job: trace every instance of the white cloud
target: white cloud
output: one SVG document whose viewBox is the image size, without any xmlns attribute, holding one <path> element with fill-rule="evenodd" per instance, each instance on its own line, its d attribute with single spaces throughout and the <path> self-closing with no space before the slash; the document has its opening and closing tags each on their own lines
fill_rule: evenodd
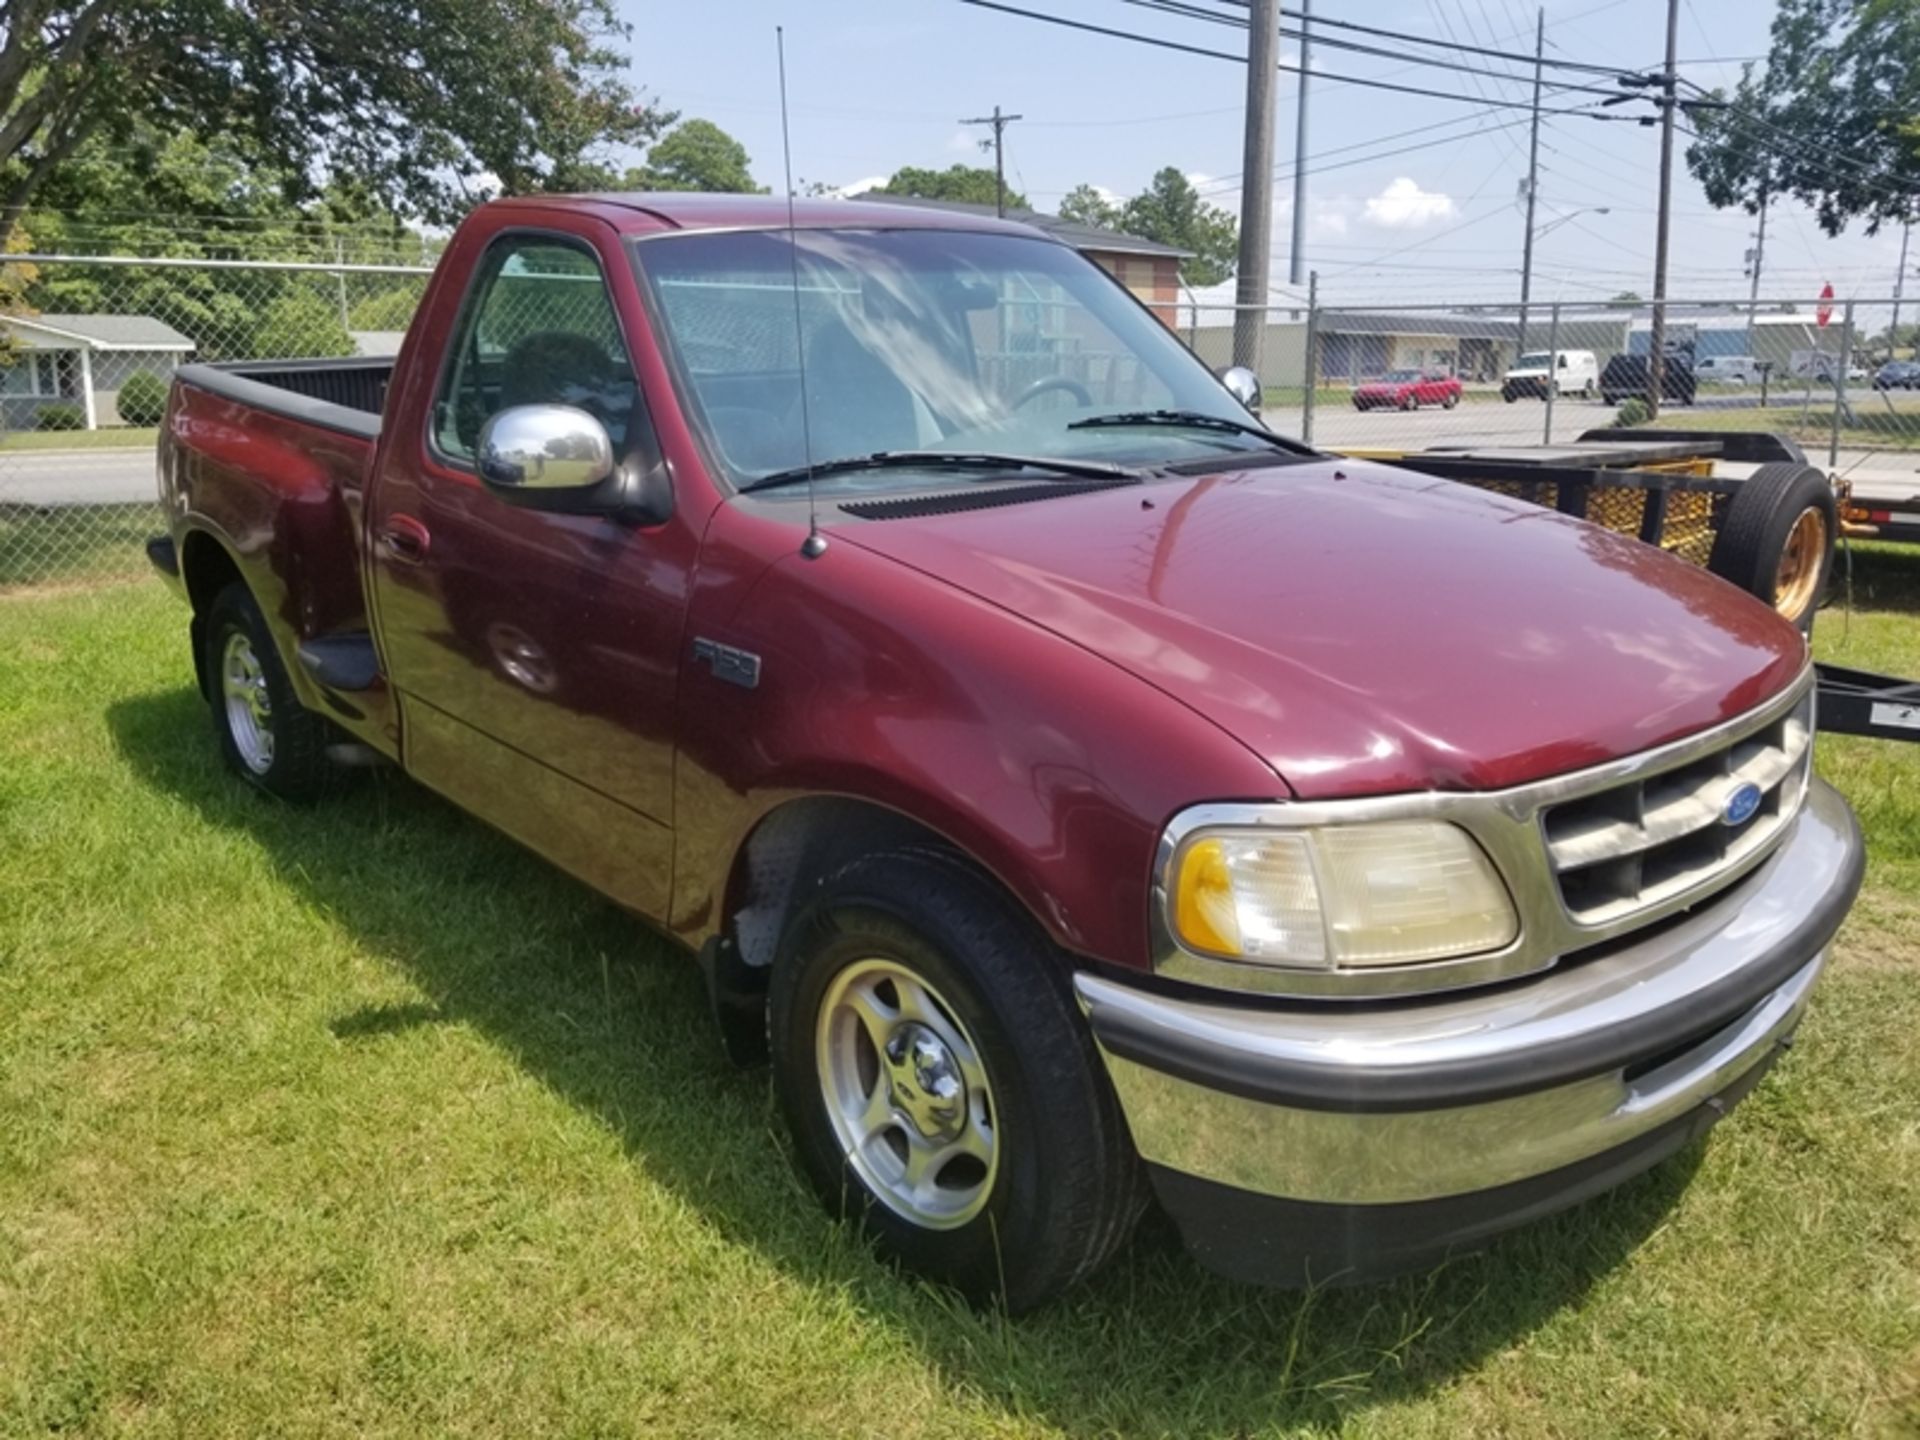
<svg viewBox="0 0 1920 1440">
<path fill-rule="evenodd" d="M 1452 198 L 1444 193 L 1423 191 L 1412 178 L 1398 177 L 1391 182 L 1378 194 L 1365 201 L 1365 217 L 1370 224 L 1385 228 L 1419 228 L 1433 221 L 1453 216 L 1458 210 Z"/>
<path fill-rule="evenodd" d="M 1186 172 L 1185 177 L 1189 184 L 1198 189 L 1205 187 L 1212 183 L 1212 177 L 1205 172 Z"/>
<path fill-rule="evenodd" d="M 833 192 L 837 198 L 852 198 L 868 191 L 884 187 L 891 176 L 876 175 L 861 178 L 840 187 Z"/>
<path fill-rule="evenodd" d="M 979 149 L 979 136 L 970 130 L 960 129 L 951 135 L 946 145 L 947 150 L 954 153 L 969 152 Z"/>
</svg>

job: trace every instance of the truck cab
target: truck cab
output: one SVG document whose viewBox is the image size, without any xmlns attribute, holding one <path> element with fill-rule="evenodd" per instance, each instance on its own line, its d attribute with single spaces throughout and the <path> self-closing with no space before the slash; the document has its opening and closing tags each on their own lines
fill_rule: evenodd
<svg viewBox="0 0 1920 1440">
<path fill-rule="evenodd" d="M 797 1164 L 824 1202 L 916 1272 L 1023 1310 L 1088 1276 L 1123 1243 L 1151 1195 L 1204 1262 L 1248 1279 L 1307 1285 L 1413 1268 L 1612 1185 L 1686 1144 L 1758 1081 L 1794 1032 L 1862 872 L 1858 827 L 1811 767 L 1811 673 L 1804 637 L 1762 602 L 1649 546 L 1518 500 L 1312 449 L 1264 428 L 1149 310 L 1076 252 L 1019 225 L 899 207 L 708 196 L 597 195 L 496 201 L 456 232 L 396 360 L 181 367 L 163 426 L 158 469 L 168 528 L 149 553 L 187 603 L 185 637 L 218 746 L 237 779 L 279 799 L 316 800 L 369 763 L 395 766 L 672 936 L 704 970 L 719 1036 L 742 1063 L 770 1063 Z"/>
</svg>

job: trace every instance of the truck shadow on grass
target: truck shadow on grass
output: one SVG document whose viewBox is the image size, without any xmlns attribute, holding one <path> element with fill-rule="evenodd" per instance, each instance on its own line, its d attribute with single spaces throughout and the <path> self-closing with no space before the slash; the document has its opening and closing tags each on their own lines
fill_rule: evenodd
<svg viewBox="0 0 1920 1440">
<path fill-rule="evenodd" d="M 1306 1295 L 1248 1289 L 1210 1275 L 1187 1259 L 1162 1223 L 1151 1222 L 1107 1271 L 1046 1311 L 1014 1321 L 983 1313 L 879 1265 L 845 1227 L 830 1226 L 788 1168 L 766 1072 L 742 1074 L 725 1064 L 692 961 L 616 908 L 397 774 L 365 776 L 316 808 L 294 808 L 258 797 L 217 768 L 200 698 L 184 689 L 124 700 L 107 712 L 116 745 L 140 781 L 187 804 L 205 825 L 245 833 L 269 852 L 283 881 L 414 983 L 428 999 L 338 1014 L 330 1028 L 349 1047 L 444 1022 L 475 1027 L 565 1101 L 595 1116 L 652 1177 L 675 1190 L 733 1242 L 750 1247 L 804 1282 L 845 1294 L 882 1329 L 907 1335 L 956 1388 L 1011 1416 L 1038 1418 L 1073 1434 L 1182 1434 L 1322 1423 L 1441 1385 L 1526 1336 L 1585 1295 L 1662 1221 L 1698 1163 L 1697 1145 L 1636 1183 L 1428 1274 L 1381 1286 Z"/>
</svg>

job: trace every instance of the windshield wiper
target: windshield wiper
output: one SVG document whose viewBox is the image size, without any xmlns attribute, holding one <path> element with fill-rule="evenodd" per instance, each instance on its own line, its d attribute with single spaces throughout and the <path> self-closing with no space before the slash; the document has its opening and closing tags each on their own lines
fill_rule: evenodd
<svg viewBox="0 0 1920 1440">
<path fill-rule="evenodd" d="M 1139 472 L 1116 464 L 997 453 L 918 450 L 893 450 L 821 461 L 812 465 L 773 472 L 742 487 L 748 493 L 802 483 L 809 479 L 859 471 L 895 469 L 1010 470 L 1033 470 L 1060 478 L 1128 480 L 1139 479 Z"/>
<path fill-rule="evenodd" d="M 1259 425 L 1200 411 L 1166 408 L 1100 415 L 1070 422 L 1067 429 L 1136 426 L 1163 426 L 1212 430 L 1249 435 L 1277 448 L 1304 455 L 1315 454 L 1310 448 L 1279 436 Z"/>
</svg>

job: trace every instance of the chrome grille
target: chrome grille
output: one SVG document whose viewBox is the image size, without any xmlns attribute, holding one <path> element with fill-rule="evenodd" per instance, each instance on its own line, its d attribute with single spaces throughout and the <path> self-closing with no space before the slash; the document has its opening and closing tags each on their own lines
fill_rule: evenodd
<svg viewBox="0 0 1920 1440">
<path fill-rule="evenodd" d="M 1566 912 L 1580 926 L 1611 926 L 1694 893 L 1710 893 L 1720 878 L 1739 872 L 1776 842 L 1805 799 L 1812 750 L 1813 698 L 1811 690 L 1792 708 L 1703 756 L 1540 810 L 1541 828 Z M 1760 803 L 1750 816 L 1735 824 L 1724 819 L 1729 798 L 1747 782 L 1759 788 Z"/>
</svg>

